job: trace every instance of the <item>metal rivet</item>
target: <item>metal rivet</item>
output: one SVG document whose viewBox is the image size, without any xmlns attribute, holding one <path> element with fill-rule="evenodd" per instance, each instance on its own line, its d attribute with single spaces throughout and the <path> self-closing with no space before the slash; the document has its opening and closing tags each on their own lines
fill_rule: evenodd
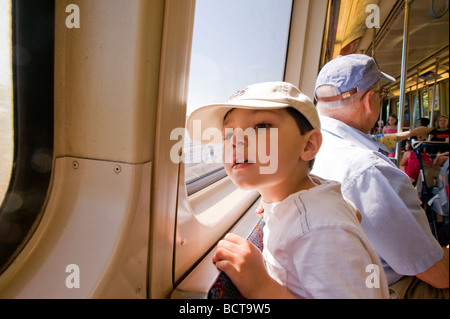
<svg viewBox="0 0 450 319">
<path fill-rule="evenodd" d="M 120 173 L 121 171 L 121 166 L 119 165 L 114 165 L 114 172 L 116 173 Z"/>
<path fill-rule="evenodd" d="M 135 293 L 140 293 L 141 289 L 142 289 L 142 285 L 139 285 L 137 286 L 135 291 L 137 292 Z"/>
<path fill-rule="evenodd" d="M 74 161 L 72 162 L 72 166 L 74 169 L 78 169 L 79 168 L 79 164 L 78 161 Z"/>
</svg>

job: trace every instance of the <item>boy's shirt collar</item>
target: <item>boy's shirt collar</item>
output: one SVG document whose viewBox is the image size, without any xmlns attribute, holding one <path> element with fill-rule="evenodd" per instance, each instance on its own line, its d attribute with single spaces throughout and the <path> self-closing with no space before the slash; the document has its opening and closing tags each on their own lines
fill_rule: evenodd
<svg viewBox="0 0 450 319">
<path fill-rule="evenodd" d="M 300 193 L 309 192 L 313 192 L 320 191 L 316 188 L 319 186 L 325 186 L 325 184 L 329 185 L 333 187 L 338 187 L 340 190 L 340 184 L 336 182 L 323 179 L 315 175 L 309 174 L 316 186 L 308 189 L 303 189 L 291 194 L 281 201 L 272 203 L 267 203 L 261 197 L 260 203 L 258 207 L 255 212 L 259 215 L 263 215 L 264 219 L 269 218 L 269 216 L 275 213 L 281 209 L 286 205 L 290 205 L 293 198 L 297 197 Z"/>
<path fill-rule="evenodd" d="M 261 214 L 263 214 L 264 218 L 267 218 L 267 214 L 271 214 L 274 210 L 277 205 L 281 203 L 281 202 L 270 203 L 266 203 L 262 198 L 261 203 L 262 210 Z"/>
</svg>

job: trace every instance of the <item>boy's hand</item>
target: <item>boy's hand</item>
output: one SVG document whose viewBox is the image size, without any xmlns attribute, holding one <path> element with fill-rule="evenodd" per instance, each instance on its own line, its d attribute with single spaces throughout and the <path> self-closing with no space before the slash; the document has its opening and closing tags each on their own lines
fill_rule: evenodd
<svg viewBox="0 0 450 319">
<path fill-rule="evenodd" d="M 218 248 L 213 258 L 213 262 L 219 270 L 225 272 L 240 292 L 246 298 L 270 298 L 279 297 L 281 298 L 292 297 L 287 290 L 270 277 L 265 267 L 262 255 L 259 249 L 251 243 L 240 236 L 231 233 L 226 235 L 224 239 L 218 243 Z M 282 289 L 281 295 L 275 291 Z"/>
<path fill-rule="evenodd" d="M 246 298 L 252 298 L 259 289 L 259 282 L 263 281 L 268 274 L 265 268 L 262 255 L 258 248 L 248 241 L 237 235 L 230 233 L 225 236 L 225 238 L 218 243 L 218 248 L 213 258 L 213 261 L 218 269 L 225 272 L 235 285 L 242 295 Z"/>
</svg>

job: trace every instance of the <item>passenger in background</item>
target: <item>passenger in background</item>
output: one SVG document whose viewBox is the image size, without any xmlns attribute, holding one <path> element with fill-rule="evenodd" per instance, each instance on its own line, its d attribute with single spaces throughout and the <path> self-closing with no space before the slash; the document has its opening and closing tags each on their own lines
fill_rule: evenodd
<svg viewBox="0 0 450 319">
<path fill-rule="evenodd" d="M 362 215 L 362 227 L 382 260 L 391 290 L 391 298 L 449 298 L 449 261 L 448 248 L 441 247 L 433 235 L 417 194 L 407 175 L 395 166 L 387 157 L 385 147 L 375 142 L 368 133 L 376 121 L 380 111 L 380 96 L 379 91 L 381 81 L 395 81 L 392 77 L 380 71 L 373 58 L 360 54 L 354 54 L 339 57 L 329 62 L 321 69 L 316 82 L 315 95 L 322 125 L 323 145 L 317 156 L 312 173 L 321 177 L 341 182 L 343 195 L 355 203 Z"/>
<path fill-rule="evenodd" d="M 430 120 L 427 118 L 419 118 L 417 122 L 417 126 L 420 127 L 428 127 Z"/>
<path fill-rule="evenodd" d="M 444 115 L 440 115 L 436 122 L 435 127 L 428 127 L 430 120 L 427 118 L 419 118 L 417 124 L 419 127 L 410 131 L 412 135 L 419 137 L 424 134 L 429 135 L 429 141 L 436 142 L 449 142 L 449 137 L 448 116 Z M 432 160 L 432 164 L 443 167 L 442 166 L 449 157 L 448 144 L 437 147 L 433 147 L 432 149 L 434 152 L 430 154 Z"/>
<path fill-rule="evenodd" d="M 434 165 L 442 167 L 445 162 L 449 159 L 449 151 L 445 151 L 443 152 L 439 152 L 437 153 L 435 158 L 433 159 L 433 163 Z M 448 146 L 447 147 L 448 149 Z"/>
<path fill-rule="evenodd" d="M 373 128 L 371 132 L 371 134 L 375 135 L 382 134 L 384 124 L 383 120 L 379 120 Z"/>
<path fill-rule="evenodd" d="M 258 248 L 243 238 L 229 233 L 219 244 L 213 260 L 217 268 L 225 272 L 245 298 L 385 298 L 389 296 L 386 278 L 380 260 L 361 228 L 354 205 L 342 197 L 339 183 L 318 178 L 309 174 L 322 140 L 318 115 L 312 101 L 291 84 L 283 82 L 268 82 L 255 84 L 239 91 L 226 102 L 199 108 L 190 115 L 187 124 L 189 134 L 195 137 L 193 121 L 200 120 L 203 130 L 214 128 L 224 133 L 224 166 L 229 177 L 239 187 L 245 189 L 257 189 L 261 194 L 265 220 L 262 255 Z M 260 152 L 278 161 L 276 171 L 264 173 L 267 164 L 259 157 Z M 250 133 L 254 131 L 256 135 L 253 139 Z M 202 144 L 210 141 L 197 140 Z M 258 156 L 252 152 L 256 147 Z"/>
<path fill-rule="evenodd" d="M 400 132 L 391 133 L 383 134 L 372 134 L 367 136 L 372 140 L 381 144 L 380 150 L 385 154 L 389 154 L 386 156 L 392 157 L 395 155 L 396 147 L 397 143 L 409 138 L 416 136 L 422 136 L 427 134 L 431 130 L 427 127 L 419 127 L 414 129 L 406 131 Z"/>
<path fill-rule="evenodd" d="M 430 133 L 430 141 L 434 141 L 443 142 L 449 143 L 449 121 L 448 116 L 444 115 L 440 115 L 436 122 L 435 128 Z M 449 145 L 447 144 L 437 152 L 436 156 L 433 161 L 433 165 L 434 164 L 438 166 L 442 166 L 449 158 Z"/>
<path fill-rule="evenodd" d="M 388 119 L 388 123 L 387 125 L 383 127 L 383 131 L 382 132 L 383 134 L 387 134 L 396 133 L 397 131 L 397 126 L 398 120 L 397 115 L 392 113 L 392 114 L 389 115 Z"/>
<path fill-rule="evenodd" d="M 385 134 L 392 134 L 397 133 L 397 127 L 398 119 L 396 114 L 392 113 L 391 113 L 388 118 L 388 123 L 387 125 L 383 127 L 383 129 L 382 133 Z M 392 149 L 390 149 L 390 153 L 389 153 L 388 157 L 395 157 L 395 147 Z"/>
<path fill-rule="evenodd" d="M 430 141 L 450 142 L 449 141 L 449 123 L 448 116 L 444 115 L 440 115 L 436 122 L 435 128 L 430 132 Z"/>
<path fill-rule="evenodd" d="M 400 162 L 399 166 L 409 177 L 414 186 L 416 185 L 419 175 L 420 171 L 420 167 L 419 160 L 417 157 L 415 152 L 412 147 L 410 140 L 406 140 L 405 151 Z M 429 165 L 433 164 L 431 160 L 426 152 L 421 153 L 422 160 Z M 426 141 L 426 136 L 418 136 L 419 141 Z"/>
</svg>

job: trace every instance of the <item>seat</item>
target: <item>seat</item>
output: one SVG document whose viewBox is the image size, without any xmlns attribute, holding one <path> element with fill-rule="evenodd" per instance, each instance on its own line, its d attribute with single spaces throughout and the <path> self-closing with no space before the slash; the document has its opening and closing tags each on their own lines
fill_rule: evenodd
<svg viewBox="0 0 450 319">
<path fill-rule="evenodd" d="M 445 192 L 439 191 L 439 185 L 440 175 L 446 175 L 448 186 L 448 172 L 440 172 L 444 169 L 436 165 L 430 165 L 425 163 L 421 155 L 426 146 L 428 152 L 432 152 L 443 147 L 442 142 L 419 142 L 413 144 L 414 151 L 419 161 L 420 169 L 420 175 L 416 187 L 423 207 L 425 211 L 433 234 L 438 241 L 443 245 L 448 245 L 448 229 L 447 231 L 447 236 L 442 236 L 441 227 L 448 228 L 448 207 L 446 211 L 441 208 L 442 204 L 448 203 L 448 198 L 445 198 Z M 438 217 L 444 220 L 443 226 Z"/>
</svg>

